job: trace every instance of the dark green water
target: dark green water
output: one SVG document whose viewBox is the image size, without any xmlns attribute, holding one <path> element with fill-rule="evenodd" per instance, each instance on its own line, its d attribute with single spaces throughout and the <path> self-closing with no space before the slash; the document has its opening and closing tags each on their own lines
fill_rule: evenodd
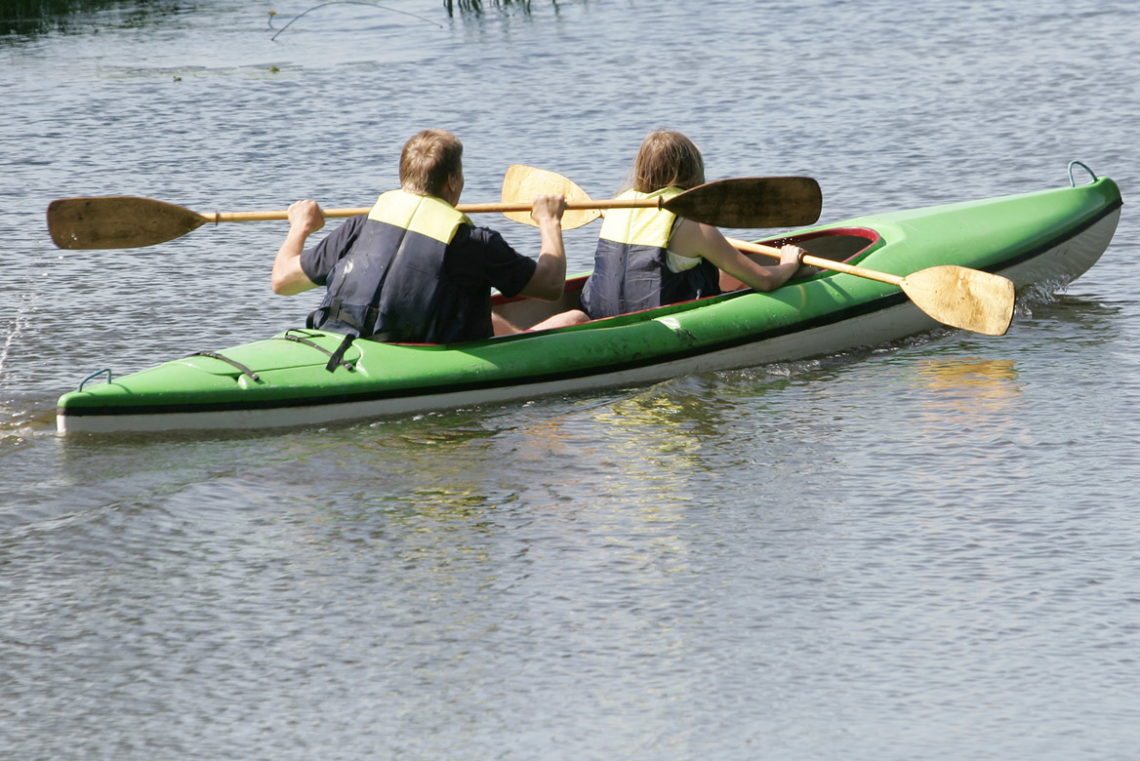
<svg viewBox="0 0 1140 761">
<path fill-rule="evenodd" d="M 178 12 L 179 8 L 188 4 L 174 0 L 152 0 L 148 2 L 133 0 L 5 0 L 0 5 L 0 41 L 5 37 L 26 37 L 49 33 L 78 34 L 96 33 L 109 27 L 146 27 L 162 17 Z"/>
</svg>

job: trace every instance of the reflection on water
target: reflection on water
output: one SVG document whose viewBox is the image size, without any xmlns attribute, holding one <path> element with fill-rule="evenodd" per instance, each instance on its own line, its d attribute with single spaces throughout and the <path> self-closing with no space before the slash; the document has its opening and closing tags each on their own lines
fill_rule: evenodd
<svg viewBox="0 0 1140 761">
<path fill-rule="evenodd" d="M 919 392 L 915 397 L 926 438 L 945 446 L 960 446 L 970 448 L 983 458 L 986 448 L 1023 439 L 1024 426 L 1019 411 L 1022 404 L 1022 388 L 1014 360 L 1000 359 L 954 358 L 950 359 L 931 358 L 915 361 L 913 382 Z"/>
<path fill-rule="evenodd" d="M 715 441 L 724 431 L 726 405 L 721 401 L 670 385 L 650 389 L 595 410 L 593 420 L 598 427 L 599 449 L 610 472 L 606 478 L 622 484 L 653 484 L 652 494 L 669 493 L 673 499 L 685 500 L 695 497 L 690 484 L 695 476 L 709 471 L 705 449 L 709 441 Z M 629 493 L 642 491 L 635 487 Z"/>
<path fill-rule="evenodd" d="M 648 436 L 653 442 L 649 450 L 641 455 L 663 454 L 670 457 L 698 453 L 702 439 L 716 435 L 722 428 L 727 408 L 717 401 L 704 398 L 698 393 L 672 386 L 667 386 L 662 389 L 652 389 L 620 400 L 611 406 L 597 410 L 595 419 L 609 427 L 608 436 L 643 441 Z"/>
<path fill-rule="evenodd" d="M 924 358 L 915 362 L 912 380 L 916 393 L 911 394 L 917 421 L 913 444 L 924 451 L 938 453 L 935 458 L 926 458 L 924 466 L 913 468 L 908 485 L 919 493 L 941 496 L 950 505 L 974 504 L 971 485 L 986 473 L 1003 473 L 1002 486 L 991 486 L 986 491 L 993 500 L 1009 500 L 1015 485 L 1031 474 L 1019 452 L 1034 443 L 1033 434 L 1025 426 L 1023 388 L 1014 359 L 958 358 Z"/>
<path fill-rule="evenodd" d="M 1014 360 L 964 358 L 960 359 L 924 359 L 916 362 L 917 381 L 929 394 L 924 397 L 923 410 L 937 418 L 943 414 L 966 418 L 988 414 L 996 409 L 1006 408 L 1017 402 L 1020 392 Z"/>
</svg>

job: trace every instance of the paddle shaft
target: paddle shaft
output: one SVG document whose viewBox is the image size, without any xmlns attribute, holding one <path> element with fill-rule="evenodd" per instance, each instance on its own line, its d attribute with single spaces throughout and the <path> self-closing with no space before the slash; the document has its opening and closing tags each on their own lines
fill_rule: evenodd
<svg viewBox="0 0 1140 761">
<path fill-rule="evenodd" d="M 806 254 L 801 259 L 803 264 L 871 279 L 898 287 L 903 287 L 903 277 L 874 270 L 867 269 L 833 260 Z M 782 257 L 780 249 L 734 238 L 729 237 L 725 239 L 734 247 L 743 252 L 760 254 L 778 259 Z"/>
<path fill-rule="evenodd" d="M 678 214 L 719 226 L 756 227 L 768 226 L 775 221 L 790 224 L 804 224 L 817 220 L 822 201 L 817 182 L 807 177 L 752 177 L 718 180 L 695 187 L 668 198 L 662 197 L 638 199 L 607 199 L 575 198 L 563 188 L 549 188 L 550 193 L 568 195 L 565 207 L 568 211 L 644 208 L 668 209 Z M 287 219 L 287 210 L 199 213 L 203 220 L 210 223 L 278 220 Z M 517 200 L 517 195 L 510 200 L 496 202 L 459 204 L 455 207 L 462 213 L 530 213 L 533 202 Z M 369 213 L 370 207 L 322 209 L 325 218 L 348 217 Z"/>
<path fill-rule="evenodd" d="M 562 227 L 567 230 L 589 222 L 604 209 L 625 208 L 664 208 L 680 216 L 718 226 L 750 227 L 809 222 L 818 218 L 821 196 L 815 179 L 800 177 L 729 178 L 704 184 L 670 197 L 596 200 L 560 187 L 537 193 L 503 180 L 511 195 L 495 203 L 458 204 L 458 211 L 468 214 L 502 212 L 515 221 L 534 224 L 531 214 L 534 198 L 540 195 L 563 195 L 567 204 Z M 288 210 L 201 213 L 165 201 L 131 196 L 105 196 L 57 199 L 49 204 L 47 214 L 48 228 L 57 247 L 68 249 L 106 249 L 150 246 L 178 238 L 208 223 L 287 220 Z M 366 215 L 372 207 L 324 209 L 325 218 Z"/>
<path fill-rule="evenodd" d="M 205 223 L 243 222 L 283 220 L 288 218 L 288 210 L 272 210 L 268 211 L 254 211 L 198 213 Z M 664 199 L 654 199 L 622 200 L 613 199 L 581 201 L 567 201 L 566 210 L 608 209 L 617 208 L 664 208 Z M 532 208 L 532 203 L 522 202 L 489 202 L 485 203 L 461 203 L 456 206 L 458 211 L 471 214 L 484 213 L 529 212 Z M 342 218 L 366 214 L 371 211 L 371 207 L 321 209 L 325 218 Z"/>
</svg>

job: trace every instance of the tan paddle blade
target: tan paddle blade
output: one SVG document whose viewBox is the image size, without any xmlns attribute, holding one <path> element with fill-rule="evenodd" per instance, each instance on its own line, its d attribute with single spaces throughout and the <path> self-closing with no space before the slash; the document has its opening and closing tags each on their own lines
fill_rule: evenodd
<svg viewBox="0 0 1140 761">
<path fill-rule="evenodd" d="M 1015 287 L 1011 281 L 999 275 L 954 265 L 943 265 L 920 270 L 903 278 L 900 287 L 917 306 L 930 316 L 946 325 L 987 335 L 999 336 L 1006 334 L 1012 319 L 1015 301 Z"/>
<path fill-rule="evenodd" d="M 57 199 L 50 203 L 47 212 L 48 227 L 53 241 L 60 249 L 110 249 L 143 247 L 172 240 L 188 233 L 206 222 L 206 218 L 188 209 L 158 200 L 128 196 L 106 196 L 98 197 Z"/>
<path fill-rule="evenodd" d="M 528 203 L 533 202 L 534 198 L 541 195 L 563 195 L 567 202 L 587 202 L 591 200 L 587 193 L 567 177 L 550 171 L 523 165 L 516 164 L 510 166 L 504 176 L 501 195 L 502 201 L 508 203 L 524 202 Z M 602 215 L 599 209 L 568 210 L 563 214 L 562 225 L 563 230 L 573 229 L 589 224 Z M 533 225 L 535 224 L 529 210 L 504 212 L 505 216 L 516 222 Z"/>
<path fill-rule="evenodd" d="M 734 178 L 710 182 L 688 190 L 665 202 L 664 207 L 677 215 L 718 227 L 737 228 L 765 228 L 806 225 L 818 221 L 822 206 L 822 193 L 817 181 L 811 177 L 783 176 L 767 177 Z"/>
</svg>

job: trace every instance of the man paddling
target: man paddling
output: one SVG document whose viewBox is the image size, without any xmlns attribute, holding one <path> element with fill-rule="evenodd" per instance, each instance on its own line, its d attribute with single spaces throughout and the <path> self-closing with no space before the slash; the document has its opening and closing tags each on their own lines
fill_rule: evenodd
<svg viewBox="0 0 1140 761">
<path fill-rule="evenodd" d="M 561 196 L 545 195 L 534 199 L 532 213 L 540 229 L 540 250 L 537 260 L 518 254 L 495 230 L 475 226 L 456 209 L 464 184 L 461 141 L 448 131 L 435 129 L 420 132 L 404 144 L 399 167 L 401 188 L 382 194 L 368 214 L 352 217 L 313 247 L 305 248 L 307 237 L 324 226 L 324 216 L 316 201 L 300 200 L 288 207 L 290 229 L 277 254 L 272 271 L 273 292 L 289 296 L 323 285 L 328 288 L 320 307 L 309 317 L 309 326 L 384 341 L 446 343 L 483 338 L 519 330 L 496 317 L 493 323 L 490 300 L 492 286 L 507 296 L 521 295 L 554 301 L 562 296 L 567 266 L 560 222 L 566 203 Z M 557 326 L 540 324 L 531 329 Z"/>
</svg>

